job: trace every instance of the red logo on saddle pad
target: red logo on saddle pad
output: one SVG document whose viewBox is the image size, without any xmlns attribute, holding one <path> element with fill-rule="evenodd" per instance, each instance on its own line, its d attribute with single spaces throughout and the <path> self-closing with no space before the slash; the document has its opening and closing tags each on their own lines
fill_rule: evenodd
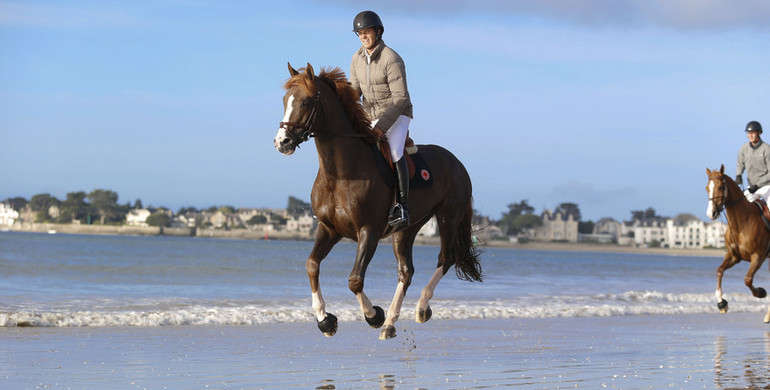
<svg viewBox="0 0 770 390">
<path fill-rule="evenodd" d="M 430 174 L 426 169 L 422 169 L 420 173 L 422 178 L 424 181 L 428 181 L 430 178 Z"/>
</svg>

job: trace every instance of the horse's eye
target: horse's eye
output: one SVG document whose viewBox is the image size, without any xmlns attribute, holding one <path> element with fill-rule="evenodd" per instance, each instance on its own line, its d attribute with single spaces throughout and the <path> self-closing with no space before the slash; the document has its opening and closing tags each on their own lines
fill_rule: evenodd
<svg viewBox="0 0 770 390">
<path fill-rule="evenodd" d="M 307 99 L 304 99 L 301 105 L 303 107 L 308 107 L 312 106 L 313 102 L 313 100 L 309 98 L 305 98 Z"/>
</svg>

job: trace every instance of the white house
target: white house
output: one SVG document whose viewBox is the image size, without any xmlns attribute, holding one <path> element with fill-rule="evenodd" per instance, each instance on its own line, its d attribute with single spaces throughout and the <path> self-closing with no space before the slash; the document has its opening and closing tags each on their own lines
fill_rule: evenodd
<svg viewBox="0 0 770 390">
<path fill-rule="evenodd" d="M 629 237 L 632 243 L 638 246 L 660 246 L 666 248 L 695 249 L 701 249 L 705 247 L 724 247 L 724 233 L 727 226 L 724 222 L 717 221 L 706 223 L 691 214 L 683 214 L 673 219 L 666 218 L 644 221 L 635 220 L 623 224 L 621 236 Z"/>
<path fill-rule="evenodd" d="M 0 203 L 0 226 L 9 226 L 13 224 L 19 217 L 19 213 L 15 210 L 8 204 L 4 203 Z"/>
<path fill-rule="evenodd" d="M 705 225 L 703 221 L 694 217 L 686 217 L 684 218 L 668 219 L 666 222 L 666 246 L 670 248 L 691 249 L 702 249 L 705 241 Z"/>
<path fill-rule="evenodd" d="M 130 226 L 148 226 L 146 220 L 151 214 L 150 210 L 146 209 L 132 209 L 127 213 L 126 218 L 126 224 Z"/>
<path fill-rule="evenodd" d="M 622 229 L 622 234 L 631 237 L 632 241 L 631 243 L 640 246 L 647 246 L 651 244 L 655 245 L 659 244 L 664 247 L 668 247 L 667 237 L 666 218 L 662 218 L 658 219 L 645 221 L 635 220 L 623 224 Z"/>
<path fill-rule="evenodd" d="M 306 213 L 300 216 L 291 216 L 286 222 L 286 228 L 285 228 L 287 232 L 294 232 L 309 236 L 313 232 L 315 228 L 315 218 L 311 215 Z"/>
<path fill-rule="evenodd" d="M 725 246 L 724 237 L 725 232 L 727 228 L 727 224 L 723 222 L 719 221 L 713 221 L 705 224 L 704 235 L 704 245 L 711 247 L 722 248 Z"/>
</svg>

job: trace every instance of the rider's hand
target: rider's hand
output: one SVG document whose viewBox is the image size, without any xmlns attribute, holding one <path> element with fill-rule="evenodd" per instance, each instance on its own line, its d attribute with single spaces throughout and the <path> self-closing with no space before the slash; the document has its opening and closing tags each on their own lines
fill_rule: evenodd
<svg viewBox="0 0 770 390">
<path fill-rule="evenodd" d="M 759 189 L 758 185 L 753 185 L 749 188 L 749 192 L 753 194 L 754 193 Z"/>
<path fill-rule="evenodd" d="M 738 174 L 740 175 L 736 175 L 735 182 L 740 186 L 744 185 L 743 184 L 743 182 L 742 175 Z"/>
</svg>

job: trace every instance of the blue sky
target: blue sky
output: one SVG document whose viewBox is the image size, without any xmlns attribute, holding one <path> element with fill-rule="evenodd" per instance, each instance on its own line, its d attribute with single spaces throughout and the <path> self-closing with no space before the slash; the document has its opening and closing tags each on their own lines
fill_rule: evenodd
<svg viewBox="0 0 770 390">
<path fill-rule="evenodd" d="M 473 179 L 476 210 L 498 220 L 509 204 L 526 198 L 539 212 L 563 202 L 578 203 L 585 221 L 608 217 L 627 221 L 631 211 L 654 207 L 659 214 L 672 217 L 684 212 L 706 218 L 705 168 L 724 166 L 733 175 L 739 146 L 746 141 L 743 128 L 750 119 L 770 125 L 770 2 L 761 0 L 435 1 L 184 1 L 0 1 L 0 199 L 47 193 L 64 200 L 67 192 L 100 188 L 118 192 L 120 203 L 134 202 L 177 209 L 184 206 L 286 207 L 289 195 L 308 200 L 318 161 L 311 142 L 289 157 L 275 151 L 272 141 L 283 114 L 281 83 L 289 76 L 285 65 L 347 68 L 359 43 L 351 30 L 354 15 L 364 9 L 378 11 L 386 27 L 384 41 L 404 57 L 415 116 L 410 127 L 415 142 L 444 145 L 464 162 Z"/>
</svg>

